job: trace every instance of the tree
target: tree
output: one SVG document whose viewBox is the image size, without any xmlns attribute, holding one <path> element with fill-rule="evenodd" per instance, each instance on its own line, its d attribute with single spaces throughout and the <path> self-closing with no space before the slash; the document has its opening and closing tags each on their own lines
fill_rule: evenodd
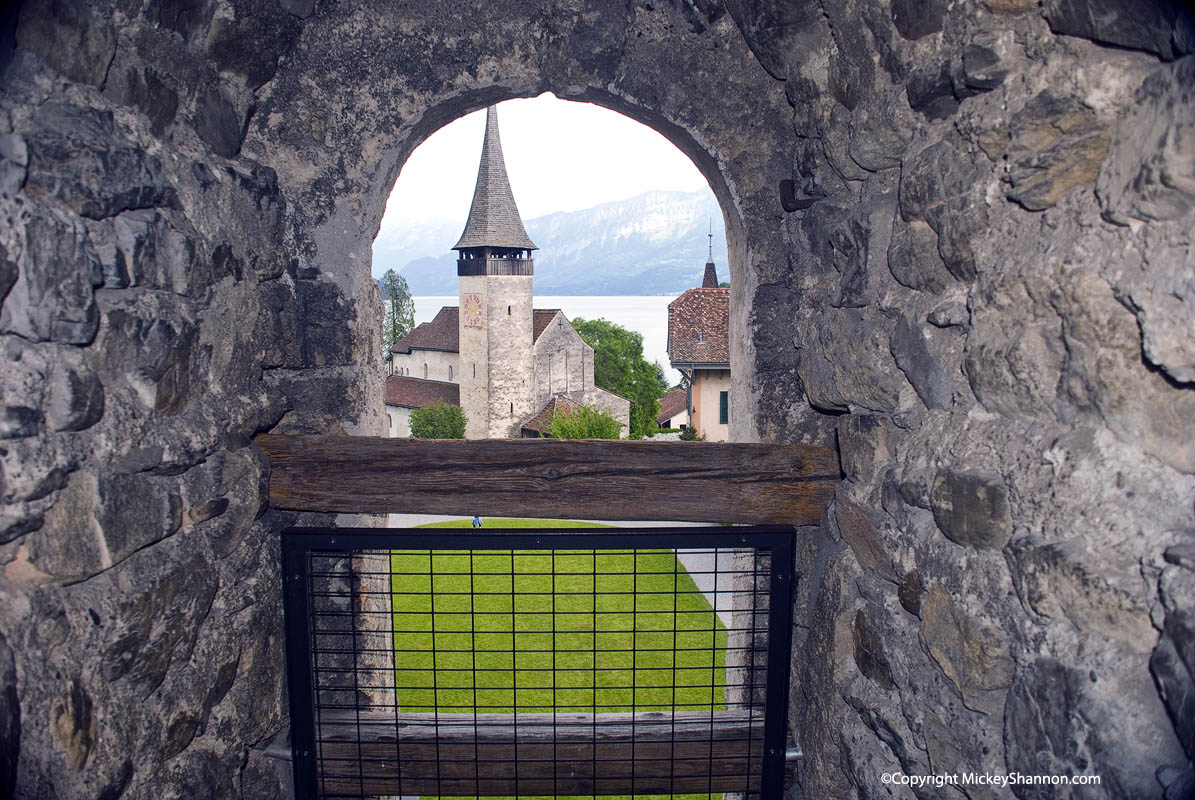
<svg viewBox="0 0 1195 800">
<path fill-rule="evenodd" d="M 429 406 L 412 410 L 410 416 L 410 429 L 412 438 L 433 439 L 464 439 L 466 423 L 464 413 L 460 406 L 446 404 L 441 401 Z"/>
<path fill-rule="evenodd" d="M 578 318 L 571 320 L 574 328 L 595 352 L 594 382 L 597 386 L 625 397 L 631 401 L 629 436 L 636 438 L 649 434 L 657 428 L 656 417 L 660 408 L 659 399 L 666 388 L 662 383 L 662 371 L 658 364 L 650 363 L 644 358 L 642 335 L 604 319 L 588 320 Z"/>
<path fill-rule="evenodd" d="M 622 425 L 608 411 L 582 405 L 572 412 L 564 411 L 558 408 L 553 410 L 549 418 L 548 433 L 551 437 L 561 439 L 619 439 Z"/>
<path fill-rule="evenodd" d="M 414 305 L 406 279 L 390 268 L 382 277 L 379 282 L 382 295 L 386 305 L 386 312 L 383 325 L 383 353 L 389 353 L 393 345 L 407 335 L 414 327 Z"/>
</svg>

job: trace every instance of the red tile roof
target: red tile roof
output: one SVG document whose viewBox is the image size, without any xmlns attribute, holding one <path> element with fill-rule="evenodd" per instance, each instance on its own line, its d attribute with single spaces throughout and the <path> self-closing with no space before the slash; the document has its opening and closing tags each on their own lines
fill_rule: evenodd
<svg viewBox="0 0 1195 800">
<path fill-rule="evenodd" d="M 559 312 L 559 309 L 533 309 L 533 329 L 532 342 L 536 341 Z"/>
<path fill-rule="evenodd" d="M 661 406 L 660 411 L 657 415 L 657 423 L 661 424 L 666 421 L 669 420 L 687 410 L 687 391 L 681 387 L 673 390 L 660 399 Z"/>
<path fill-rule="evenodd" d="M 391 352 L 407 354 L 416 349 L 459 352 L 459 307 L 449 306 L 441 308 L 434 319 L 430 322 L 420 324 L 405 337 L 392 345 Z M 532 342 L 536 341 L 559 312 L 559 309 L 533 309 Z"/>
<path fill-rule="evenodd" d="M 552 413 L 558 410 L 565 413 L 574 413 L 579 408 L 579 404 L 565 396 L 556 396 L 551 399 L 539 413 L 523 425 L 521 430 L 546 435 Z"/>
<path fill-rule="evenodd" d="M 405 337 L 392 345 L 391 352 L 402 353 L 410 353 L 412 349 L 436 350 L 454 352 L 459 351 L 458 306 L 443 306 L 431 322 L 423 323 L 416 327 Z"/>
<path fill-rule="evenodd" d="M 459 386 L 454 383 L 408 377 L 387 376 L 385 386 L 385 404 L 410 408 L 421 408 L 441 402 L 451 405 L 460 405 Z"/>
<path fill-rule="evenodd" d="M 669 358 L 674 367 L 678 364 L 717 364 L 729 366 L 729 288 L 697 288 L 688 290 L 669 305 L 668 322 Z"/>
</svg>

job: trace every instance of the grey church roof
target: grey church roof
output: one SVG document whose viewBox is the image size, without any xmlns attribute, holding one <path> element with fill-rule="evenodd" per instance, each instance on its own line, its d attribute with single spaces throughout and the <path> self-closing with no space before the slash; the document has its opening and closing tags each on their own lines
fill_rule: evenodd
<svg viewBox="0 0 1195 800">
<path fill-rule="evenodd" d="M 529 239 L 522 222 L 511 189 L 504 162 L 499 134 L 496 107 L 490 106 L 487 110 L 486 129 L 476 185 L 469 216 L 462 236 L 453 249 L 490 246 L 526 249 L 538 249 Z"/>
</svg>

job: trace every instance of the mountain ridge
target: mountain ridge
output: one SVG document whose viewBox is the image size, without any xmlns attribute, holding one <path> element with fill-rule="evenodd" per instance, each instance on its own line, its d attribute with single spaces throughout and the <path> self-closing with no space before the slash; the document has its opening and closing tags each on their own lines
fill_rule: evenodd
<svg viewBox="0 0 1195 800">
<path fill-rule="evenodd" d="M 674 294 L 700 285 L 707 257 L 708 225 L 712 220 L 716 246 L 714 256 L 723 280 L 728 279 L 722 213 L 711 191 L 691 192 L 651 191 L 623 200 L 604 203 L 584 210 L 555 212 L 525 221 L 529 236 L 536 244 L 535 293 L 547 295 L 641 295 Z M 418 225 L 381 232 L 374 244 L 374 264 L 396 269 L 405 278 L 413 295 L 449 295 L 457 293 L 456 255 L 449 250 L 464 221 L 434 220 Z"/>
</svg>

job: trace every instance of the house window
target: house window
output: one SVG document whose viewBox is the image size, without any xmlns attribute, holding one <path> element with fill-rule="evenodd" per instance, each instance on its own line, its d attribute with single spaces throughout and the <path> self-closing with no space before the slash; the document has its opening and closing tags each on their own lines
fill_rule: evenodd
<svg viewBox="0 0 1195 800">
<path fill-rule="evenodd" d="M 721 391 L 719 394 L 720 409 L 719 414 L 719 420 L 720 424 L 728 424 L 728 391 Z"/>
<path fill-rule="evenodd" d="M 451 365 L 449 365 L 448 368 L 448 380 L 452 382 L 453 376 L 453 369 Z"/>
<path fill-rule="evenodd" d="M 425 362 L 423 366 L 423 378 L 426 379 L 428 378 L 428 364 Z"/>
</svg>

